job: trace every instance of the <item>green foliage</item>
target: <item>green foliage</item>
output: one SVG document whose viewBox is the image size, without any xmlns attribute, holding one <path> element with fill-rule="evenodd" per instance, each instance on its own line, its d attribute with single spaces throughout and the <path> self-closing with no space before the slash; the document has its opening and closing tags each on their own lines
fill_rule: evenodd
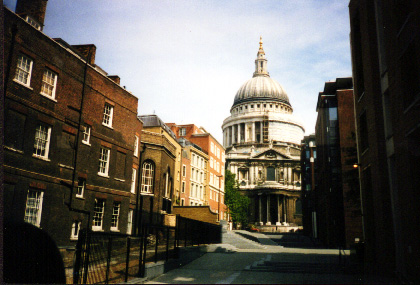
<svg viewBox="0 0 420 285">
<path fill-rule="evenodd" d="M 235 174 L 231 173 L 228 169 L 225 172 L 225 203 L 228 207 L 233 223 L 240 223 L 245 226 L 248 222 L 248 216 L 249 216 L 248 212 L 249 208 L 250 200 L 247 196 L 243 195 L 239 192 L 239 185 L 235 178 Z"/>
</svg>

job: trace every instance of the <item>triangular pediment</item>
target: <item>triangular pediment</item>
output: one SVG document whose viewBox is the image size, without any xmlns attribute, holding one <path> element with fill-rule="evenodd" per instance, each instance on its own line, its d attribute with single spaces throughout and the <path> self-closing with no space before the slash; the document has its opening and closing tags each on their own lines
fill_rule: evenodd
<svg viewBox="0 0 420 285">
<path fill-rule="evenodd" d="M 264 159 L 281 160 L 285 160 L 283 159 L 289 160 L 293 158 L 286 154 L 274 149 L 268 149 L 266 150 L 265 150 L 260 153 L 253 155 L 252 158 Z"/>
</svg>

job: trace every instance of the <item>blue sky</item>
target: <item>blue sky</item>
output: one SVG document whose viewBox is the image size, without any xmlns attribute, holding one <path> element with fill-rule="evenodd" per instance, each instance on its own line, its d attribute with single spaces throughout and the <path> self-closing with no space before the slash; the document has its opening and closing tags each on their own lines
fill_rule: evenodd
<svg viewBox="0 0 420 285">
<path fill-rule="evenodd" d="M 233 1 L 173 0 L 169 1 L 155 0 L 76 0 L 70 1 L 48 0 L 44 33 L 52 38 L 59 37 L 71 44 L 95 44 L 97 48 L 96 63 L 111 75 L 120 75 L 122 84 L 139 99 L 138 114 L 156 114 L 166 122 L 184 124 L 193 123 L 206 129 L 222 142 L 222 122 L 228 116 L 236 92 L 245 81 L 251 78 L 254 71 L 254 63 L 259 45 L 259 36 L 263 38 L 270 76 L 279 82 L 287 92 L 295 114 L 303 122 L 307 134 L 313 133 L 316 120 L 316 105 L 318 92 L 323 90 L 324 82 L 351 75 L 348 8 L 348 0 L 315 0 Z M 14 11 L 16 1 L 5 0 L 3 4 Z"/>
</svg>

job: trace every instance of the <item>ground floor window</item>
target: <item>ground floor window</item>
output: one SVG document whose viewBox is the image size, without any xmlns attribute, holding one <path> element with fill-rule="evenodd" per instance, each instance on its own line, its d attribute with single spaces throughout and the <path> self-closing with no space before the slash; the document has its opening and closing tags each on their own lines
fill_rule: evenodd
<svg viewBox="0 0 420 285">
<path fill-rule="evenodd" d="M 32 224 L 38 227 L 40 226 L 42 207 L 43 197 L 43 193 L 44 192 L 30 189 L 29 188 L 27 196 L 25 214 L 24 221 L 28 223 Z"/>
<path fill-rule="evenodd" d="M 92 230 L 97 230 L 95 231 L 102 230 L 103 223 L 103 219 L 105 204 L 105 200 L 101 199 L 95 199 L 94 211 L 93 220 Z"/>
</svg>

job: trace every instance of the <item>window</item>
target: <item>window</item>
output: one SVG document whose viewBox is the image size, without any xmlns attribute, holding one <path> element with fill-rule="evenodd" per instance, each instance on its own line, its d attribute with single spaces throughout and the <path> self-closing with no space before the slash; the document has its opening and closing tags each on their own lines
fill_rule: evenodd
<svg viewBox="0 0 420 285">
<path fill-rule="evenodd" d="M 217 158 L 220 159 L 220 149 L 219 148 L 215 148 L 217 149 Z"/>
<path fill-rule="evenodd" d="M 121 203 L 119 202 L 114 202 L 113 205 L 113 209 L 111 223 L 111 230 L 116 231 L 118 231 L 119 221 L 120 209 Z"/>
<path fill-rule="evenodd" d="M 36 20 L 31 17 L 32 16 L 27 15 L 26 18 L 26 20 L 27 22 L 38 30 L 41 30 L 41 26 Z"/>
<path fill-rule="evenodd" d="M 77 188 L 76 197 L 81 198 L 83 197 L 85 188 L 86 186 L 86 180 L 83 178 L 79 178 L 78 180 L 78 184 Z"/>
<path fill-rule="evenodd" d="M 130 234 L 132 233 L 133 217 L 133 211 L 131 208 L 128 213 L 127 226 L 127 234 L 131 235 Z"/>
<path fill-rule="evenodd" d="M 213 159 L 211 156 L 210 161 L 210 167 L 213 168 Z"/>
<path fill-rule="evenodd" d="M 179 136 L 185 136 L 186 134 L 186 128 L 180 128 L 179 131 Z"/>
<path fill-rule="evenodd" d="M 48 69 L 45 69 L 43 74 L 41 90 L 41 95 L 43 95 L 50 98 L 55 99 L 56 88 L 57 78 L 57 74 Z"/>
<path fill-rule="evenodd" d="M 186 165 L 183 165 L 182 174 L 183 177 L 186 177 Z"/>
<path fill-rule="evenodd" d="M 270 166 L 270 167 L 267 168 L 267 181 L 275 181 L 275 168 Z"/>
<path fill-rule="evenodd" d="M 100 150 L 99 165 L 99 170 L 98 175 L 103 176 L 108 176 L 109 167 L 110 149 L 103 147 L 102 146 Z"/>
<path fill-rule="evenodd" d="M 181 198 L 181 206 L 184 206 L 185 204 L 185 199 L 183 198 Z"/>
<path fill-rule="evenodd" d="M 169 175 L 170 177 L 169 169 L 167 173 L 165 173 L 165 184 L 164 193 L 164 197 L 169 197 L 170 193 L 170 183 L 169 179 L 170 181 Z"/>
<path fill-rule="evenodd" d="M 217 171 L 220 172 L 220 164 L 221 163 L 217 162 Z"/>
<path fill-rule="evenodd" d="M 182 181 L 182 184 L 181 193 L 185 193 L 185 189 L 186 183 L 185 181 Z"/>
<path fill-rule="evenodd" d="M 135 136 L 134 149 L 134 156 L 137 157 L 138 157 L 138 150 L 139 138 L 136 134 Z"/>
<path fill-rule="evenodd" d="M 32 71 L 33 61 L 29 58 L 23 55 L 19 55 L 18 62 L 15 76 L 15 80 L 20 83 L 28 87 L 30 86 L 31 73 Z"/>
<path fill-rule="evenodd" d="M 131 193 L 133 193 L 133 195 L 136 191 L 135 190 L 136 183 L 137 169 L 133 168 L 132 170 L 132 174 L 131 189 Z"/>
<path fill-rule="evenodd" d="M 29 188 L 27 196 L 25 213 L 24 220 L 25 222 L 29 223 L 38 227 L 40 226 L 42 207 L 43 197 L 43 192 L 30 189 Z"/>
<path fill-rule="evenodd" d="M 141 192 L 150 193 L 152 193 L 153 186 L 154 168 L 153 164 L 150 162 L 145 162 L 144 164 L 143 162 L 142 173 L 142 179 Z"/>
<path fill-rule="evenodd" d="M 70 239 L 72 240 L 76 240 L 78 239 L 78 235 L 81 227 L 81 222 L 79 221 L 74 221 L 72 224 L 71 235 Z"/>
<path fill-rule="evenodd" d="M 36 157 L 47 159 L 48 157 L 49 148 L 51 132 L 51 127 L 41 124 L 39 124 L 36 129 L 35 136 L 34 149 L 34 153 L 32 154 Z"/>
<path fill-rule="evenodd" d="M 215 143 L 211 142 L 211 152 L 214 153 L 215 152 L 214 149 L 214 144 Z"/>
<path fill-rule="evenodd" d="M 95 199 L 94 210 L 93 221 L 92 230 L 96 231 L 101 230 L 102 230 L 103 221 L 103 217 L 105 205 L 105 200 L 103 199 Z"/>
<path fill-rule="evenodd" d="M 103 123 L 102 121 L 103 125 L 104 125 L 108 127 L 112 127 L 113 113 L 113 109 L 114 107 L 107 103 L 106 102 L 104 106 Z"/>
<path fill-rule="evenodd" d="M 9 109 L 5 117 L 5 121 L 4 136 L 5 145 L 15 150 L 23 151 L 24 133 L 25 128 L 26 116 L 22 114 L 11 109 Z"/>
<path fill-rule="evenodd" d="M 83 136 L 82 143 L 89 145 L 90 145 L 90 141 L 91 127 L 87 125 L 83 125 L 82 128 Z"/>
</svg>

